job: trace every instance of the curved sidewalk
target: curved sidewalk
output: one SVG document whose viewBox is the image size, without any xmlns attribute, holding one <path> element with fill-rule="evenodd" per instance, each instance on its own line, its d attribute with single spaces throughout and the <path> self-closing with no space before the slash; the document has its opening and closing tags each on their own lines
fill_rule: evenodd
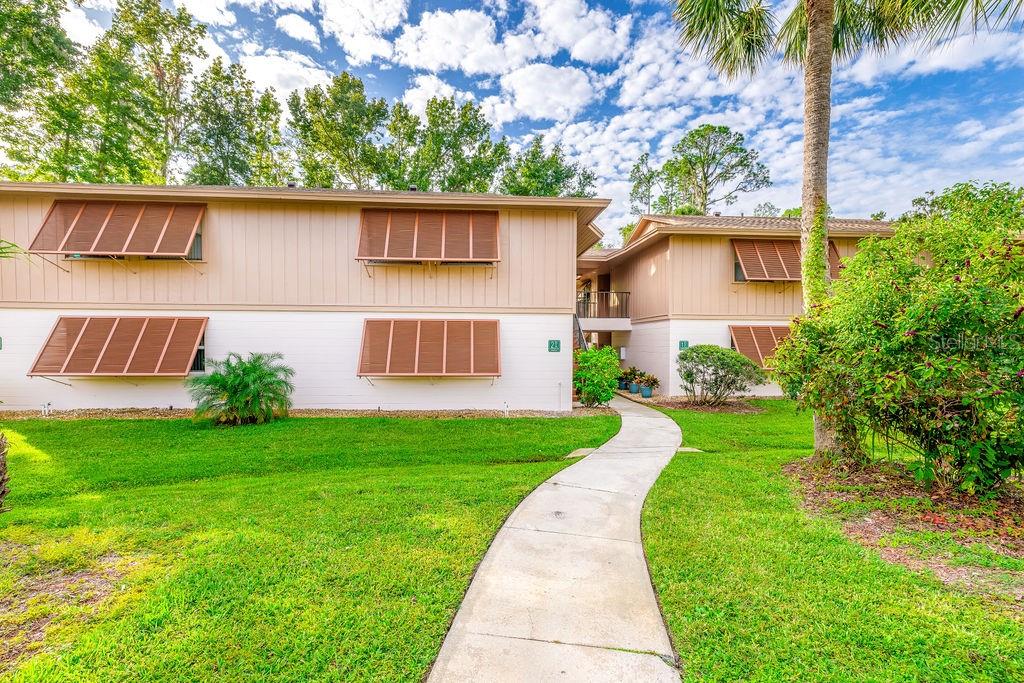
<svg viewBox="0 0 1024 683">
<path fill-rule="evenodd" d="M 620 432 L 600 448 L 540 485 L 519 505 L 499 531 L 479 567 L 428 677 L 428 681 L 571 681 L 679 681 L 678 671 L 671 665 L 674 656 L 649 577 L 640 535 L 640 513 L 646 494 L 682 442 L 679 427 L 662 413 L 617 396 L 610 405 L 623 416 Z"/>
</svg>

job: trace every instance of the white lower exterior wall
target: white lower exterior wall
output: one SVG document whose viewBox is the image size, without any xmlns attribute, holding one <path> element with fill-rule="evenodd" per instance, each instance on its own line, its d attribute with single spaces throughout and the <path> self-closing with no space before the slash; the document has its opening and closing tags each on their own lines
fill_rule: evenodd
<svg viewBox="0 0 1024 683">
<path fill-rule="evenodd" d="M 180 378 L 128 378 L 30 377 L 26 375 L 59 315 L 207 316 L 209 321 L 205 336 L 206 359 L 221 359 L 229 352 L 280 352 L 295 371 L 293 400 L 296 408 L 415 410 L 469 409 L 571 411 L 572 314 L 401 313 L 385 312 L 135 310 L 7 309 L 0 311 L 0 411 L 41 409 L 47 403 L 51 409 L 189 407 L 193 405 Z M 357 378 L 363 323 L 366 318 L 459 319 L 500 319 L 501 376 L 497 378 Z M 548 351 L 548 340 L 560 340 L 560 352 Z"/>
<path fill-rule="evenodd" d="M 650 322 L 634 322 L 632 332 L 613 334 L 612 345 L 626 348 L 626 358 L 623 362 L 624 368 L 633 365 L 658 377 L 662 384 L 658 393 L 677 397 L 683 393 L 676 362 L 680 341 L 687 341 L 690 347 L 700 344 L 713 344 L 727 348 L 731 347 L 730 325 L 751 325 L 784 324 L 788 321 L 771 322 L 744 320 L 710 320 L 670 319 Z M 756 396 L 777 397 L 782 395 L 782 390 L 777 384 L 769 383 L 751 388 L 747 395 Z"/>
</svg>

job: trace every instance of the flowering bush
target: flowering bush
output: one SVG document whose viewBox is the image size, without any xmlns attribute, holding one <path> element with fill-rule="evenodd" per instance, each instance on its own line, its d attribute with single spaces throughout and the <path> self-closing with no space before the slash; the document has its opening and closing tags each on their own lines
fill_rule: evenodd
<svg viewBox="0 0 1024 683">
<path fill-rule="evenodd" d="M 775 352 L 773 378 L 838 430 L 843 453 L 854 454 L 861 450 L 856 434 L 871 432 L 906 446 L 921 455 L 916 471 L 925 482 L 937 481 L 972 493 L 990 490 L 1024 465 L 1024 252 L 1019 241 L 1024 231 L 1024 190 L 1002 185 L 963 184 L 915 203 L 918 211 L 898 221 L 894 237 L 865 239 L 835 284 L 832 298 L 795 323 L 792 334 Z"/>
</svg>

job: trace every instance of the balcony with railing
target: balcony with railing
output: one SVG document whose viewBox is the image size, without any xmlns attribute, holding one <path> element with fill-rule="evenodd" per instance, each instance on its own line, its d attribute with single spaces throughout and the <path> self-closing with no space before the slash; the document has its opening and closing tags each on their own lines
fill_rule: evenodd
<svg viewBox="0 0 1024 683">
<path fill-rule="evenodd" d="M 599 291 L 582 291 L 577 293 L 576 315 L 584 332 L 616 331 L 623 331 L 631 329 L 629 306 L 629 292 Z"/>
</svg>

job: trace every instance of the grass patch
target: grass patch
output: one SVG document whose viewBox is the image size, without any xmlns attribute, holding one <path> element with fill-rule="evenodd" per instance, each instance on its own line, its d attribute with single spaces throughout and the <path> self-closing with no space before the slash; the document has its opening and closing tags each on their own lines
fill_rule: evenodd
<svg viewBox="0 0 1024 683">
<path fill-rule="evenodd" d="M 180 420 L 25 421 L 4 425 L 11 442 L 12 511 L 0 516 L 0 594 L 10 597 L 0 604 L 0 671 L 14 681 L 203 680 L 233 681 L 418 680 L 433 659 L 476 565 L 502 521 L 532 488 L 571 462 L 562 457 L 576 448 L 597 446 L 618 430 L 618 417 L 441 420 L 389 418 L 293 419 L 262 426 L 220 429 Z"/>
<path fill-rule="evenodd" d="M 884 561 L 876 549 L 862 547 L 844 535 L 840 518 L 812 516 L 802 510 L 792 481 L 782 472 L 785 464 L 809 455 L 813 441 L 809 414 L 797 414 L 787 401 L 756 401 L 766 412 L 744 415 L 665 411 L 682 426 L 685 444 L 707 452 L 678 454 L 656 483 L 646 503 L 643 520 L 644 540 L 654 582 L 687 678 L 705 680 L 928 681 L 1004 681 L 1024 678 L 1024 627 L 1019 614 L 992 600 L 946 586 L 928 572 L 917 572 Z"/>
</svg>

